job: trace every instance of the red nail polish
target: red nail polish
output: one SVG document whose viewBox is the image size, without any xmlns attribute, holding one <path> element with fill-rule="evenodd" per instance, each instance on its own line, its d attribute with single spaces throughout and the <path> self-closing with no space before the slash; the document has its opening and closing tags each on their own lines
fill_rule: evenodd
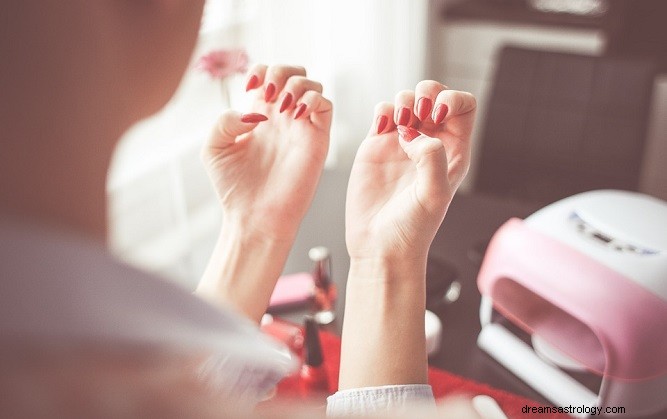
<svg viewBox="0 0 667 419">
<path fill-rule="evenodd" d="M 306 104 L 302 103 L 298 105 L 294 118 L 294 119 L 298 119 L 306 110 L 307 107 Z"/>
<path fill-rule="evenodd" d="M 443 121 L 446 116 L 448 112 L 448 106 L 444 104 L 440 104 L 436 107 L 435 112 L 433 118 L 435 124 L 439 124 Z"/>
<path fill-rule="evenodd" d="M 410 109 L 404 107 L 400 109 L 398 118 L 397 125 L 404 125 L 404 126 L 408 124 L 410 120 L 411 113 Z"/>
<path fill-rule="evenodd" d="M 258 77 L 256 75 L 252 75 L 249 79 L 246 86 L 246 92 L 256 88 L 258 87 L 259 81 Z"/>
<path fill-rule="evenodd" d="M 381 134 L 384 129 L 386 128 L 388 121 L 388 119 L 386 115 L 382 115 L 377 118 L 377 134 Z"/>
<path fill-rule="evenodd" d="M 411 127 L 410 127 L 399 125 L 397 128 L 398 131 L 400 136 L 404 141 L 409 142 L 421 135 L 417 130 Z"/>
<path fill-rule="evenodd" d="M 241 116 L 241 121 L 245 123 L 257 123 L 268 120 L 268 117 L 262 114 L 258 113 L 246 113 Z"/>
<path fill-rule="evenodd" d="M 266 88 L 265 93 L 264 99 L 268 102 L 273 96 L 275 92 L 276 88 L 275 84 L 273 83 L 269 83 Z"/>
<path fill-rule="evenodd" d="M 420 98 L 417 104 L 417 111 L 418 117 L 420 121 L 424 121 L 428 116 L 432 109 L 432 103 L 431 99 L 425 97 L 421 97 L 423 98 Z"/>
<path fill-rule="evenodd" d="M 286 93 L 282 101 L 279 111 L 281 113 L 285 111 L 291 104 L 293 99 L 293 95 L 290 93 Z"/>
</svg>

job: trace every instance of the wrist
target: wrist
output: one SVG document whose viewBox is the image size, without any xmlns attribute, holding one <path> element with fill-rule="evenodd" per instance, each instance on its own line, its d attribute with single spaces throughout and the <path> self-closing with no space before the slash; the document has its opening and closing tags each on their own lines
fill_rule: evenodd
<svg viewBox="0 0 667 419">
<path fill-rule="evenodd" d="M 346 291 L 346 300 L 342 344 L 339 389 L 347 389 L 360 387 L 403 384 L 419 384 L 427 382 L 427 360 L 424 327 L 425 293 L 425 262 L 419 258 L 404 260 L 397 258 L 352 259 Z"/>
<path fill-rule="evenodd" d="M 427 259 L 427 255 L 416 255 L 411 257 L 396 257 L 386 256 L 351 258 L 348 282 L 383 283 L 408 282 L 412 284 L 425 281 Z"/>
<path fill-rule="evenodd" d="M 425 308 L 425 292 L 426 260 L 403 260 L 396 258 L 382 258 L 378 259 L 360 259 L 351 260 L 349 273 L 346 288 L 346 308 L 360 305 L 375 313 L 368 318 L 376 318 L 395 311 L 394 310 L 419 313 L 421 317 Z"/>
<path fill-rule="evenodd" d="M 246 212 L 241 213 L 223 210 L 223 221 L 219 236 L 233 236 L 236 240 L 240 240 L 244 243 L 248 243 L 266 246 L 291 246 L 295 239 L 300 225 L 301 219 L 296 222 L 292 220 L 287 221 L 283 220 L 279 222 L 266 222 L 269 217 L 261 215 Z"/>
<path fill-rule="evenodd" d="M 258 322 L 266 310 L 277 280 L 281 273 L 293 242 L 293 238 L 285 237 L 277 238 L 235 222 L 225 219 L 211 258 L 197 289 L 197 293 L 215 303 L 230 307 L 244 315 Z"/>
</svg>

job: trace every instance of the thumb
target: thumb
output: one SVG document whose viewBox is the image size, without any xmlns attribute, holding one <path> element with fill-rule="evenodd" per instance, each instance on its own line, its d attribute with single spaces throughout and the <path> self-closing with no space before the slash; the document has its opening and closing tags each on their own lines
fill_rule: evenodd
<svg viewBox="0 0 667 419">
<path fill-rule="evenodd" d="M 267 116 L 257 113 L 250 113 L 242 114 L 238 111 L 228 110 L 223 112 L 219 118 L 214 130 L 207 143 L 205 148 L 212 149 L 222 149 L 235 143 L 237 137 L 253 130 L 260 122 L 268 120 Z"/>
<path fill-rule="evenodd" d="M 441 140 L 423 134 L 413 128 L 404 126 L 398 126 L 399 136 L 399 144 L 410 160 L 415 163 L 417 174 L 417 197 L 422 205 L 428 210 L 437 211 L 447 204 L 449 197 L 448 166 L 445 148 Z"/>
</svg>

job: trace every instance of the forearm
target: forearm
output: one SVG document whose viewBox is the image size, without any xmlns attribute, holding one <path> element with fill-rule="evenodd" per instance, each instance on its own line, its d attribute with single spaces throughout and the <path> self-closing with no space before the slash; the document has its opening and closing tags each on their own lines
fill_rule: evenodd
<svg viewBox="0 0 667 419">
<path fill-rule="evenodd" d="M 281 273 L 293 242 L 293 237 L 276 240 L 248 231 L 242 227 L 242 223 L 225 222 L 208 265 L 196 290 L 197 294 L 217 304 L 228 306 L 245 315 L 258 323 L 267 309 L 272 292 Z"/>
<path fill-rule="evenodd" d="M 425 277 L 426 261 L 421 259 L 408 261 L 396 259 L 392 260 L 377 260 L 351 261 L 346 294 L 345 318 L 343 327 L 339 390 L 363 387 L 397 384 L 427 384 L 427 359 L 424 328 L 425 292 Z"/>
</svg>

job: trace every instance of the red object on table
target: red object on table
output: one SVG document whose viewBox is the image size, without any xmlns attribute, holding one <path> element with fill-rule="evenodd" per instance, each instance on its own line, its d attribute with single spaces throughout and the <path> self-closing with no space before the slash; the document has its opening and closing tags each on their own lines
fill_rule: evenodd
<svg viewBox="0 0 667 419">
<path fill-rule="evenodd" d="M 481 394 L 488 395 L 495 399 L 509 419 L 527 417 L 520 411 L 524 406 L 537 407 L 542 406 L 535 401 L 467 379 L 437 368 L 429 367 L 429 383 L 432 387 L 434 395 L 438 399 L 459 394 L 474 396 Z M 327 331 L 321 330 L 320 335 L 323 351 L 325 365 L 328 377 L 328 384 L 330 395 L 338 389 L 338 373 L 340 362 L 340 356 L 341 342 L 339 337 Z M 301 388 L 298 372 L 296 374 L 285 378 L 278 385 L 277 394 L 278 398 L 304 398 Z M 540 419 L 568 419 L 569 415 L 561 414 L 539 414 Z"/>
</svg>

